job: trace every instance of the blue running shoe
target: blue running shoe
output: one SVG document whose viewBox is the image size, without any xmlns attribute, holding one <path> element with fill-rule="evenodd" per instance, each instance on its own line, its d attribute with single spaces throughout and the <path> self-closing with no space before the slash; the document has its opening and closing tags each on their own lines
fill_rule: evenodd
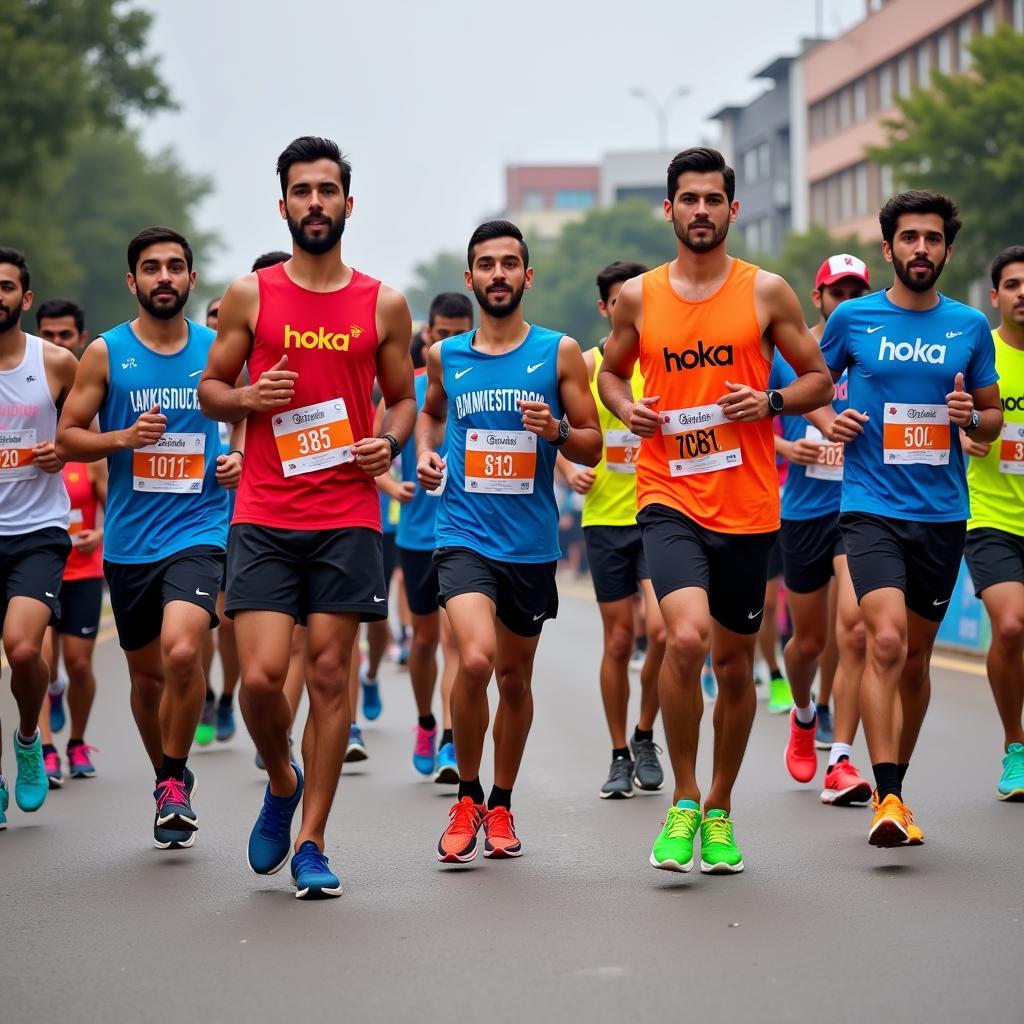
<svg viewBox="0 0 1024 1024">
<path fill-rule="evenodd" d="M 450 742 L 441 746 L 437 756 L 437 766 L 433 781 L 438 784 L 457 785 L 459 780 L 454 744 Z"/>
<path fill-rule="evenodd" d="M 66 717 L 64 701 L 65 688 L 62 688 L 58 693 L 48 692 L 50 728 L 52 732 L 60 732 L 64 727 L 66 723 Z"/>
<path fill-rule="evenodd" d="M 363 761 L 368 759 L 368 754 L 362 737 L 361 728 L 354 724 L 350 728 L 350 734 L 344 757 L 344 763 L 350 763 Z"/>
<path fill-rule="evenodd" d="M 219 702 L 216 711 L 215 735 L 218 742 L 227 742 L 233 737 L 236 731 L 236 725 L 233 705 L 225 705 Z"/>
<path fill-rule="evenodd" d="M 428 731 L 418 724 L 415 728 L 416 739 L 412 759 L 413 766 L 420 775 L 433 776 L 436 762 L 435 753 L 437 734 L 436 727 Z"/>
<path fill-rule="evenodd" d="M 291 871 L 296 889 L 296 898 L 310 900 L 341 896 L 342 887 L 338 878 L 329 868 L 328 859 L 312 840 L 307 840 L 301 844 L 299 849 L 291 859 Z"/>
<path fill-rule="evenodd" d="M 45 768 L 41 739 L 38 728 L 34 740 L 26 746 L 19 739 L 16 727 L 13 743 L 17 766 L 17 775 L 15 785 L 15 797 L 17 805 L 24 812 L 34 812 L 41 807 L 49 790 L 49 782 Z"/>
<path fill-rule="evenodd" d="M 834 727 L 831 712 L 827 705 L 819 705 L 816 709 L 816 724 L 815 747 L 819 749 L 831 749 L 834 739 Z"/>
<path fill-rule="evenodd" d="M 295 792 L 290 797 L 278 797 L 271 794 L 269 784 L 266 789 L 262 808 L 250 835 L 246 861 L 253 872 L 267 875 L 276 873 L 287 863 L 291 852 L 290 830 L 293 817 L 303 792 L 303 775 L 298 765 L 292 762 L 297 780 Z"/>
<path fill-rule="evenodd" d="M 1024 801 L 1024 745 L 1017 743 L 1013 743 L 1008 746 L 1006 755 L 1003 760 L 1003 772 L 998 784 L 998 796 L 1000 800 L 1015 802 Z"/>
<path fill-rule="evenodd" d="M 158 781 L 154 793 L 156 808 L 154 823 L 154 846 L 158 849 L 180 849 L 193 847 L 199 825 L 197 816 L 191 805 L 191 800 L 196 788 L 195 775 L 186 767 L 183 781 L 172 779 Z"/>
<path fill-rule="evenodd" d="M 363 674 L 360 679 L 363 699 L 363 713 L 366 720 L 373 721 L 380 717 L 382 710 L 382 704 L 378 680 L 372 680 Z"/>
<path fill-rule="evenodd" d="M 705 701 L 713 702 L 717 697 L 718 692 L 717 681 L 711 666 L 710 657 L 706 661 L 701 674 L 701 685 Z"/>
<path fill-rule="evenodd" d="M 7 829 L 7 819 L 6 814 L 9 804 L 9 794 L 6 779 L 0 776 L 0 830 Z"/>
</svg>

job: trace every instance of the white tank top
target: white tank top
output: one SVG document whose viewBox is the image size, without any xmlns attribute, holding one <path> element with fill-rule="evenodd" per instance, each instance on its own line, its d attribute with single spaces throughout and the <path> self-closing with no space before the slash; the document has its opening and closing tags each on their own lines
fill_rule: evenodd
<svg viewBox="0 0 1024 1024">
<path fill-rule="evenodd" d="M 31 450 L 35 445 L 55 438 L 57 415 L 44 366 L 43 347 L 46 343 L 40 338 L 26 333 L 25 355 L 20 365 L 12 370 L 0 370 L 0 536 L 22 535 L 49 527 L 68 529 L 70 503 L 61 473 L 45 473 L 31 462 Z"/>
</svg>

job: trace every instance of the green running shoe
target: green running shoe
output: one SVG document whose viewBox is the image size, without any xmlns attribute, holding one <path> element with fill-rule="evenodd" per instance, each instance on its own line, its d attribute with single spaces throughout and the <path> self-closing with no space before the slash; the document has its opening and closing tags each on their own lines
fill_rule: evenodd
<svg viewBox="0 0 1024 1024">
<path fill-rule="evenodd" d="M 1007 748 L 1007 752 L 1003 760 L 1003 772 L 998 784 L 998 796 L 1000 800 L 1015 802 L 1024 801 L 1024 744 L 1014 743 Z"/>
<path fill-rule="evenodd" d="M 205 698 L 200 721 L 195 730 L 195 742 L 200 746 L 208 746 L 213 742 L 215 734 L 216 712 L 217 707 L 215 698 Z"/>
<path fill-rule="evenodd" d="M 732 820 L 724 810 L 713 809 L 708 811 L 700 826 L 702 851 L 701 868 L 702 873 L 740 873 L 744 868 L 741 852 L 734 840 Z"/>
<path fill-rule="evenodd" d="M 771 677 L 769 688 L 768 712 L 774 714 L 788 714 L 793 706 L 792 694 L 788 680 L 782 675 Z"/>
<path fill-rule="evenodd" d="M 700 812 L 698 804 L 689 800 L 680 800 L 676 806 L 668 808 L 662 831 L 654 844 L 650 858 L 650 864 L 659 869 L 686 873 L 692 869 L 694 861 L 693 849 L 694 839 L 700 826 Z"/>
</svg>

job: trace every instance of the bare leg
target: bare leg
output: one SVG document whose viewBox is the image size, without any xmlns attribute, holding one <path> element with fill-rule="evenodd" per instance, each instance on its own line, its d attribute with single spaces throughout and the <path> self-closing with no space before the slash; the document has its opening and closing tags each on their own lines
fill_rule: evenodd
<svg viewBox="0 0 1024 1024">
<path fill-rule="evenodd" d="M 987 658 L 988 677 L 1004 732 L 1004 750 L 1012 743 L 1024 743 L 1024 729 L 1022 725 L 1022 708 L 1024 704 L 1024 585 L 1014 582 L 993 584 L 985 589 L 982 596 L 992 624 L 992 639 Z"/>
<path fill-rule="evenodd" d="M 811 702 L 811 689 L 818 670 L 819 659 L 825 649 L 830 630 L 828 586 L 806 594 L 789 593 L 789 601 L 793 624 L 793 633 L 785 647 L 784 654 L 787 675 L 795 704 L 799 708 L 806 708 Z"/>
<path fill-rule="evenodd" d="M 29 597 L 17 596 L 10 599 L 3 625 L 3 645 L 11 671 L 11 688 L 18 707 L 19 717 L 18 728 L 22 737 L 31 737 L 35 735 L 50 678 L 50 668 L 43 656 L 45 634 L 51 615 L 50 608 L 43 602 Z"/>
<path fill-rule="evenodd" d="M 867 593 L 860 602 L 867 635 L 866 661 L 861 688 L 861 711 L 872 764 L 898 762 L 901 717 L 899 694 L 900 682 L 907 659 L 908 618 L 903 591 L 896 588 L 884 588 Z"/>
<path fill-rule="evenodd" d="M 185 758 L 189 753 L 201 714 L 207 686 L 203 663 L 205 640 L 211 635 L 209 613 L 199 606 L 183 601 L 171 601 L 164 607 L 160 641 L 164 678 L 160 717 L 163 753 L 175 758 Z"/>
<path fill-rule="evenodd" d="M 444 661 L 441 682 L 442 708 L 442 723 L 445 730 L 452 729 L 451 702 L 451 696 L 458 670 L 459 663 L 458 646 L 447 613 L 444 609 L 440 609 L 439 613 L 441 625 L 441 640 Z"/>
<path fill-rule="evenodd" d="M 860 704 L 861 682 L 864 671 L 866 652 L 866 631 L 850 575 L 846 555 L 834 559 L 837 587 L 836 636 L 839 660 L 834 680 L 834 742 L 852 746 L 860 720 Z"/>
<path fill-rule="evenodd" d="M 532 678 L 534 659 L 540 637 L 523 637 L 511 632 L 499 620 L 496 624 L 497 644 L 496 675 L 499 697 L 493 728 L 495 765 L 494 770 L 494 784 L 500 788 L 511 790 L 515 786 L 533 717 Z"/>
<path fill-rule="evenodd" d="M 660 707 L 659 696 L 659 680 L 666 647 L 666 628 L 659 605 L 650 580 L 642 580 L 640 585 L 643 598 L 648 644 L 646 655 L 640 672 L 641 688 L 641 699 L 639 716 L 637 724 L 638 728 L 647 731 L 652 730 Z"/>
<path fill-rule="evenodd" d="M 64 639 L 64 657 L 69 680 L 67 697 L 70 714 L 70 738 L 83 740 L 96 691 L 96 685 L 92 664 L 93 653 L 95 646 L 95 640 L 67 635 Z"/>
<path fill-rule="evenodd" d="M 633 614 L 634 598 L 630 596 L 617 601 L 603 602 L 598 604 L 603 628 L 603 649 L 599 674 L 601 694 L 613 749 L 627 747 L 627 720 L 630 691 L 628 667 L 634 644 L 634 629 Z"/>
<path fill-rule="evenodd" d="M 825 648 L 821 655 L 819 663 L 819 691 L 817 695 L 817 705 L 828 706 L 831 699 L 835 675 L 837 670 L 839 654 L 835 626 L 837 614 L 838 598 L 838 584 L 834 578 L 829 585 L 828 595 L 828 622 L 829 626 Z"/>
<path fill-rule="evenodd" d="M 434 612 L 428 615 L 412 615 L 412 638 L 410 648 L 408 665 L 411 683 L 418 715 L 422 717 L 432 714 L 432 705 L 437 679 L 437 653 L 440 637 L 440 625 L 438 612 Z"/>
</svg>

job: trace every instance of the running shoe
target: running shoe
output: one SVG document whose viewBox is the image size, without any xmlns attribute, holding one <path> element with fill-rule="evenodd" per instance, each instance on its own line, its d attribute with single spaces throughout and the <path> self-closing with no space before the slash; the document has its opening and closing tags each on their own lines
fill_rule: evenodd
<svg viewBox="0 0 1024 1024">
<path fill-rule="evenodd" d="M 788 713 L 793 706 L 792 695 L 788 680 L 783 675 L 772 675 L 769 686 L 768 712 L 774 714 L 781 714 Z"/>
<path fill-rule="evenodd" d="M 815 747 L 815 730 L 813 722 L 807 728 L 798 722 L 795 708 L 790 710 L 789 737 L 785 750 L 785 764 L 791 776 L 798 782 L 805 783 L 812 781 L 817 773 L 817 755 Z"/>
<path fill-rule="evenodd" d="M 522 845 L 515 831 L 513 814 L 507 808 L 499 806 L 486 811 L 483 821 L 483 826 L 485 837 L 483 857 L 497 859 L 509 859 L 521 856 Z"/>
<path fill-rule="evenodd" d="M 218 742 L 226 742 L 234 737 L 236 730 L 234 708 L 232 704 L 225 705 L 218 702 L 216 710 L 215 731 L 215 737 Z"/>
<path fill-rule="evenodd" d="M 700 826 L 701 816 L 698 804 L 690 800 L 682 800 L 668 809 L 661 833 L 655 841 L 649 861 L 652 866 L 659 869 L 685 873 L 692 870 L 694 860 L 693 849 L 694 839 Z"/>
<path fill-rule="evenodd" d="M 415 728 L 416 739 L 412 759 L 413 766 L 417 772 L 425 776 L 433 776 L 436 765 L 436 754 L 435 756 L 437 733 L 436 727 L 428 731 L 418 724 Z"/>
<path fill-rule="evenodd" d="M 641 671 L 646 658 L 646 651 L 639 648 L 634 648 L 629 660 L 628 665 L 629 670 Z"/>
<path fill-rule="evenodd" d="M 299 850 L 291 857 L 291 872 L 296 889 L 296 898 L 310 900 L 323 899 L 340 896 L 343 892 L 340 880 L 329 868 L 328 859 L 313 840 L 306 840 L 300 845 Z"/>
<path fill-rule="evenodd" d="M 19 740 L 17 728 L 15 728 L 13 745 L 16 758 L 17 770 L 15 785 L 15 799 L 18 807 L 24 812 L 34 812 L 41 807 L 50 788 L 45 768 L 40 735 L 37 728 L 34 740 L 26 746 Z"/>
<path fill-rule="evenodd" d="M 55 733 L 62 731 L 66 723 L 66 715 L 64 702 L 64 698 L 66 687 L 62 686 L 58 692 L 48 691 L 50 730 Z"/>
<path fill-rule="evenodd" d="M 662 768 L 658 758 L 658 753 L 663 753 L 662 749 L 652 740 L 638 740 L 634 737 L 629 741 L 635 764 L 635 770 L 633 778 L 634 784 L 644 791 L 657 791 L 662 788 L 664 780 Z"/>
<path fill-rule="evenodd" d="M 907 846 L 919 846 L 924 844 L 924 835 L 923 831 L 917 823 L 911 810 L 904 804 L 905 815 L 907 823 Z"/>
<path fill-rule="evenodd" d="M 817 721 L 815 739 L 815 747 L 820 750 L 830 750 L 834 740 L 834 726 L 831 711 L 828 706 L 820 706 L 816 708 Z"/>
<path fill-rule="evenodd" d="M 195 742 L 200 746 L 208 746 L 213 742 L 215 733 L 216 707 L 216 700 L 209 696 L 204 702 L 200 721 L 195 730 Z"/>
<path fill-rule="evenodd" d="M 63 787 L 64 779 L 59 754 L 55 750 L 51 751 L 45 751 L 43 755 L 44 767 L 47 777 L 49 789 L 57 789 Z"/>
<path fill-rule="evenodd" d="M 194 843 L 198 826 L 198 818 L 191 806 L 191 798 L 195 790 L 195 776 L 187 767 L 183 780 L 169 779 L 158 781 L 154 793 L 156 808 L 154 820 L 154 846 L 159 849 L 190 848 Z"/>
<path fill-rule="evenodd" d="M 1000 800 L 1014 802 L 1024 801 L 1024 744 L 1013 743 L 1007 748 L 1007 752 L 1003 760 L 1003 771 L 998 784 L 997 793 Z"/>
<path fill-rule="evenodd" d="M 350 732 L 344 758 L 344 763 L 350 763 L 363 761 L 368 759 L 368 754 L 362 736 L 361 728 L 354 724 L 350 726 Z"/>
<path fill-rule="evenodd" d="M 908 839 L 908 825 L 905 807 L 899 797 L 894 794 L 889 794 L 882 801 L 878 801 L 877 792 L 873 803 L 874 815 L 868 838 L 870 845 L 888 848 L 905 844 Z"/>
<path fill-rule="evenodd" d="M 296 777 L 296 788 L 292 795 L 285 797 L 273 796 L 267 784 L 261 810 L 250 834 L 247 852 L 247 863 L 254 873 L 267 875 L 276 873 L 288 862 L 291 851 L 290 831 L 293 817 L 303 794 L 303 775 L 297 764 L 292 762 Z"/>
<path fill-rule="evenodd" d="M 820 796 L 822 803 L 843 806 L 866 803 L 872 797 L 872 785 L 860 776 L 857 770 L 849 760 L 843 759 L 827 768 L 825 776 L 825 784 Z"/>
<path fill-rule="evenodd" d="M 73 778 L 91 778 L 95 776 L 96 772 L 95 768 L 91 761 L 90 754 L 98 750 L 84 743 L 68 744 L 67 753 L 69 764 L 69 775 Z"/>
<path fill-rule="evenodd" d="M 601 788 L 599 795 L 601 799 L 625 799 L 634 797 L 633 784 L 634 763 L 629 757 L 619 756 L 613 758 L 607 779 Z"/>
<path fill-rule="evenodd" d="M 483 804 L 476 804 L 470 796 L 465 796 L 451 807 L 449 813 L 449 823 L 437 844 L 437 859 L 443 863 L 468 863 L 476 857 L 478 851 L 477 834 L 488 811 Z"/>
<path fill-rule="evenodd" d="M 0 830 L 7 829 L 7 819 L 6 814 L 9 804 L 9 793 L 6 780 L 0 776 Z"/>
<path fill-rule="evenodd" d="M 437 784 L 453 785 L 458 783 L 459 779 L 454 745 L 450 742 L 442 745 L 437 755 L 436 770 L 433 781 Z"/>
<path fill-rule="evenodd" d="M 724 810 L 713 809 L 708 811 L 701 825 L 701 869 L 702 873 L 723 874 L 738 873 L 744 870 L 742 854 L 734 839 L 734 823 Z"/>
<path fill-rule="evenodd" d="M 717 697 L 718 692 L 717 681 L 708 658 L 703 666 L 701 676 L 701 686 L 705 701 L 713 702 Z"/>
<path fill-rule="evenodd" d="M 409 658 L 410 645 L 407 639 L 403 639 L 400 643 L 396 661 L 399 666 L 407 666 Z"/>
<path fill-rule="evenodd" d="M 367 721 L 373 721 L 380 717 L 382 710 L 382 705 L 379 682 L 375 679 L 373 680 L 362 674 L 360 680 L 363 702 L 363 714 Z"/>
</svg>

